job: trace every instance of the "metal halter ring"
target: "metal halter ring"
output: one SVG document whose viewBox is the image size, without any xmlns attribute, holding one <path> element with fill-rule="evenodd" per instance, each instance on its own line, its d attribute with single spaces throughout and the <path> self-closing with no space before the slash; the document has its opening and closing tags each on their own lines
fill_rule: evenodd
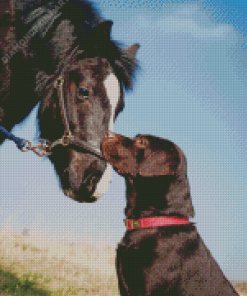
<svg viewBox="0 0 247 296">
<path fill-rule="evenodd" d="M 62 137 L 62 145 L 65 147 L 69 145 L 70 143 L 70 139 L 72 135 L 71 136 L 71 132 L 69 132 L 65 133 Z"/>
<path fill-rule="evenodd" d="M 60 77 L 54 82 L 54 87 L 57 88 L 58 88 L 63 85 L 64 81 L 64 78 Z"/>
<path fill-rule="evenodd" d="M 24 145 L 21 149 L 22 152 L 27 152 L 31 150 L 32 146 L 31 142 L 28 140 L 24 140 Z"/>
</svg>

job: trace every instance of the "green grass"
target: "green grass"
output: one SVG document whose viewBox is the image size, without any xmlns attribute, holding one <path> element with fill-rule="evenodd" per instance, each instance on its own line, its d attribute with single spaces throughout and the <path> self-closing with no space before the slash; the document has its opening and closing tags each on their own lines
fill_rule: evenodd
<svg viewBox="0 0 247 296">
<path fill-rule="evenodd" d="M 66 242 L 52 241 L 46 240 L 41 234 L 37 236 L 18 234 L 5 229 L 0 229 L 0 296 L 105 296 L 119 296 L 115 266 L 115 249 L 112 247 L 103 247 L 99 244 L 98 248 L 85 243 L 76 243 L 72 245 Z M 247 280 L 240 282 L 235 282 L 234 285 L 239 293 L 247 296 Z"/>
<path fill-rule="evenodd" d="M 115 269 L 115 252 L 114 248 L 101 248 L 97 249 L 85 243 L 79 243 L 72 246 L 68 243 L 56 241 L 47 241 L 40 235 L 35 237 L 23 235 L 0 229 L 0 296 L 34 296 L 68 296 L 72 295 L 85 296 L 119 296 L 118 290 L 117 279 Z"/>
<path fill-rule="evenodd" d="M 22 296 L 49 296 L 52 294 L 51 293 L 40 288 L 36 288 L 36 283 L 34 279 L 29 279 L 28 277 L 24 277 L 20 280 L 15 274 L 8 271 L 3 270 L 4 266 L 0 266 L 0 289 L 1 295 Z M 2 293 L 4 292 L 5 294 Z"/>
</svg>

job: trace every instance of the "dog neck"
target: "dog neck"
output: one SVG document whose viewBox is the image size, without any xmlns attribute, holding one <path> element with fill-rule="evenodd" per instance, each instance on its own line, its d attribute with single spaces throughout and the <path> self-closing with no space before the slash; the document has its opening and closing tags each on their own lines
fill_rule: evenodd
<svg viewBox="0 0 247 296">
<path fill-rule="evenodd" d="M 137 219 L 145 217 L 160 216 L 172 216 L 185 217 L 189 218 L 194 216 L 194 211 L 190 197 L 188 185 L 187 183 L 182 185 L 177 176 L 140 177 L 139 175 L 134 178 L 130 176 L 125 177 L 126 182 L 127 204 L 125 210 L 125 214 L 128 219 Z M 174 188 L 174 182 L 177 183 L 175 186 L 178 186 L 178 190 L 174 192 L 173 186 Z"/>
</svg>

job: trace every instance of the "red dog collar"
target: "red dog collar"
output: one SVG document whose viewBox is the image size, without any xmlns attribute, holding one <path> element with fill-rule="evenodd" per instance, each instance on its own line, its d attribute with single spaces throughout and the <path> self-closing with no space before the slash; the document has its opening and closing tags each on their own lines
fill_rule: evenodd
<svg viewBox="0 0 247 296">
<path fill-rule="evenodd" d="M 189 219 L 180 217 L 172 216 L 157 216 L 159 217 L 155 217 L 141 218 L 136 220 L 134 219 L 128 219 L 124 220 L 126 227 L 128 230 L 139 229 L 155 227 L 162 226 L 184 225 L 185 225 L 190 223 Z"/>
</svg>

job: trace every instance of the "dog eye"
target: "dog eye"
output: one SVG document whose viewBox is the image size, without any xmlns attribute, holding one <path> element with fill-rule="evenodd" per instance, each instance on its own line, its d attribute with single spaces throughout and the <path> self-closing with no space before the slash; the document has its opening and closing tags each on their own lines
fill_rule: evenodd
<svg viewBox="0 0 247 296">
<path fill-rule="evenodd" d="M 81 87 L 80 86 L 77 90 L 78 95 L 85 98 L 85 97 L 88 98 L 89 96 L 89 91 L 86 89 Z"/>
</svg>

